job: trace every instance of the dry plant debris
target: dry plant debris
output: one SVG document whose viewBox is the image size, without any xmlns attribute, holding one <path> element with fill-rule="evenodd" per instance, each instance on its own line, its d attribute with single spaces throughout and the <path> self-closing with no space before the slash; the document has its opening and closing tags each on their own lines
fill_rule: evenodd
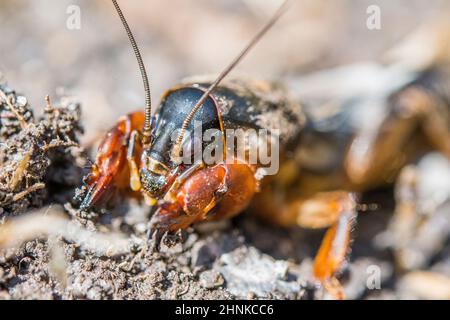
<svg viewBox="0 0 450 320">
<path fill-rule="evenodd" d="M 2 84 L 0 88 L 0 164 L 2 169 L 0 175 L 0 217 L 19 214 L 32 207 L 41 207 L 48 199 L 48 184 L 66 186 L 75 186 L 79 181 L 81 171 L 79 166 L 81 158 L 77 135 L 83 131 L 80 125 L 80 105 L 69 98 L 62 99 L 59 107 L 53 107 L 48 97 L 44 114 L 36 119 L 26 97 L 17 93 L 6 85 Z"/>
</svg>

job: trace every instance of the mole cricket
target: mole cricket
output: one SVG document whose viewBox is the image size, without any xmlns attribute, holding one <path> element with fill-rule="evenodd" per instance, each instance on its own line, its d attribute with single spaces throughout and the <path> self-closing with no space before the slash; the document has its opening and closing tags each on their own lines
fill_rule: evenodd
<svg viewBox="0 0 450 320">
<path fill-rule="evenodd" d="M 391 182 L 407 164 L 430 150 L 437 150 L 450 159 L 450 68 L 438 65 L 408 75 L 402 83 L 392 85 L 380 100 L 383 105 L 383 115 L 377 123 L 354 125 L 350 123 L 360 111 L 349 103 L 340 103 L 337 108 L 321 105 L 306 106 L 292 97 L 280 86 L 262 81 L 236 78 L 224 79 L 286 11 L 288 1 L 284 2 L 272 18 L 215 80 L 201 77 L 180 84 L 164 94 L 153 116 L 149 82 L 143 61 L 134 37 L 116 0 L 111 0 L 125 28 L 138 62 L 145 89 L 145 109 L 125 115 L 105 136 L 99 147 L 96 159 L 85 181 L 84 193 L 79 196 L 82 210 L 105 203 L 115 190 L 129 190 L 146 201 L 155 210 L 150 220 L 153 232 L 173 232 L 184 229 L 197 222 L 230 218 L 249 208 L 269 221 L 284 226 L 296 225 L 307 228 L 328 228 L 314 261 L 313 276 L 334 298 L 344 298 L 343 290 L 337 278 L 347 258 L 357 213 L 364 207 L 358 203 L 358 193 Z M 227 130 L 240 130 L 245 133 L 263 129 L 270 138 L 261 143 L 246 136 L 247 143 L 239 154 L 233 137 L 227 136 Z M 213 157 L 219 161 L 208 162 L 195 156 L 211 147 L 192 133 L 200 128 L 202 134 L 213 129 L 215 138 Z M 268 174 L 260 150 L 274 152 L 270 156 L 280 162 L 277 174 Z M 250 162 L 252 146 L 257 149 L 256 156 Z"/>
</svg>

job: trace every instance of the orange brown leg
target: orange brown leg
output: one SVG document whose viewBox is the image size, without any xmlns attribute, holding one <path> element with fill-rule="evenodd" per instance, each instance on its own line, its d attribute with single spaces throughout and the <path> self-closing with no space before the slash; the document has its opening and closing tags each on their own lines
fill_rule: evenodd
<svg viewBox="0 0 450 320">
<path fill-rule="evenodd" d="M 288 206 L 286 210 L 293 210 L 296 214 L 296 223 L 302 227 L 313 228 L 318 228 L 329 227 L 323 239 L 313 264 L 313 275 L 315 279 L 319 281 L 331 296 L 340 300 L 345 298 L 344 292 L 340 283 L 336 277 L 341 270 L 347 258 L 350 249 L 351 233 L 356 217 L 356 202 L 353 194 L 343 191 L 337 191 L 333 192 L 324 192 L 305 199 L 295 201 Z"/>
<path fill-rule="evenodd" d="M 350 238 L 351 231 L 356 215 L 356 202 L 354 194 L 344 191 L 323 192 L 308 196 L 295 197 L 292 194 L 288 200 L 283 194 L 274 195 L 273 190 L 259 194 L 253 210 L 263 214 L 278 224 L 285 226 L 297 225 L 301 227 L 313 229 L 324 228 L 329 227 L 326 233 L 315 259 L 313 267 L 313 275 L 332 296 L 338 299 L 344 299 L 344 294 L 342 288 L 336 277 L 346 260 L 350 245 L 351 236 Z"/>
<path fill-rule="evenodd" d="M 351 203 L 343 205 L 338 220 L 327 230 L 315 259 L 313 269 L 313 274 L 316 279 L 320 281 L 324 288 L 336 299 L 345 299 L 345 295 L 342 287 L 336 277 L 336 275 L 340 272 L 349 252 L 351 237 L 351 233 L 356 215 L 354 207 Z"/>
<path fill-rule="evenodd" d="M 253 169 L 245 163 L 239 163 L 227 164 L 223 163 L 214 166 L 200 169 L 184 179 L 176 190 L 169 191 L 168 198 L 166 195 L 166 201 L 161 204 L 151 220 L 152 228 L 162 231 L 176 231 L 180 229 L 184 229 L 196 222 L 216 219 L 229 218 L 244 210 L 248 205 L 257 189 L 257 183 L 255 178 Z"/>
<path fill-rule="evenodd" d="M 95 162 L 92 166 L 91 171 L 85 180 L 87 186 L 87 190 L 79 208 L 85 210 L 102 201 L 106 201 L 115 188 L 121 189 L 130 185 L 130 166 L 133 172 L 132 164 L 130 163 L 131 157 L 135 157 L 138 150 L 136 145 L 134 144 L 138 130 L 141 130 L 144 120 L 144 113 L 139 111 L 127 115 L 121 118 L 117 124 L 111 129 L 108 132 L 99 146 Z M 132 152 L 128 152 L 129 147 L 131 140 L 134 147 Z M 138 161 L 135 161 L 136 167 L 138 166 Z M 131 166 L 127 165 L 127 158 L 130 165 Z"/>
<path fill-rule="evenodd" d="M 450 110 L 447 102 L 437 97 L 430 95 L 427 90 L 420 87 L 410 87 L 397 93 L 391 101 L 391 111 L 383 121 L 375 128 L 369 126 L 360 131 L 352 143 L 347 154 L 345 162 L 345 168 L 350 181 L 356 186 L 364 187 L 391 180 L 401 169 L 415 152 L 414 148 L 420 146 L 417 141 L 410 146 L 414 132 L 421 131 L 433 148 L 438 150 L 450 159 Z"/>
</svg>

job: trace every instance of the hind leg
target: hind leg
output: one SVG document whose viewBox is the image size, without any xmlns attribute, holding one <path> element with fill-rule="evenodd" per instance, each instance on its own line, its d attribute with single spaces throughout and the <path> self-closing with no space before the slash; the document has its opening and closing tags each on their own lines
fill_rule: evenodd
<svg viewBox="0 0 450 320">
<path fill-rule="evenodd" d="M 306 228 L 328 228 L 314 261 L 313 270 L 313 276 L 328 292 L 332 296 L 337 299 L 344 299 L 344 293 L 342 287 L 336 277 L 338 275 L 346 261 L 350 246 L 351 238 L 351 231 L 356 219 L 356 203 L 355 196 L 351 193 L 344 191 L 324 192 L 315 194 L 311 196 L 296 198 L 287 200 L 282 197 L 277 198 L 272 189 L 266 196 L 260 195 L 256 202 L 258 203 L 252 208 L 257 212 L 262 213 L 269 219 L 279 224 L 286 226 L 297 225 Z"/>
<path fill-rule="evenodd" d="M 415 89 L 411 89 L 405 99 L 409 99 L 405 102 L 411 105 L 415 105 L 419 112 L 422 116 L 421 127 L 425 135 L 434 148 L 438 150 L 450 160 L 450 106 L 445 102 L 436 96 L 432 96 L 424 90 Z"/>
<path fill-rule="evenodd" d="M 350 206 L 341 208 L 338 220 L 328 229 L 322 241 L 322 243 L 316 256 L 314 261 L 313 272 L 314 277 L 321 282 L 324 288 L 335 298 L 341 300 L 346 298 L 342 287 L 339 281 L 336 277 L 341 270 L 343 265 L 346 261 L 347 255 L 350 249 L 351 233 L 356 217 L 356 213 L 352 204 L 347 204 Z"/>
<path fill-rule="evenodd" d="M 421 148 L 427 148 L 431 147 L 438 150 L 450 159 L 450 108 L 447 98 L 429 88 L 415 85 L 406 88 L 393 95 L 390 100 L 388 113 L 382 121 L 378 124 L 371 123 L 360 130 L 351 144 L 346 156 L 345 163 L 346 172 L 352 184 L 363 188 L 386 182 L 392 182 L 399 171 L 411 158 L 422 152 Z M 422 146 L 418 138 L 417 132 L 421 132 L 426 139 L 426 146 Z"/>
</svg>

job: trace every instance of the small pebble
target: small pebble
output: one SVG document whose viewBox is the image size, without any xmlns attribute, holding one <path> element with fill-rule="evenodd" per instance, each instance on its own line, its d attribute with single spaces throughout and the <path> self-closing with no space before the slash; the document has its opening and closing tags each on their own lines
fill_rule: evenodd
<svg viewBox="0 0 450 320">
<path fill-rule="evenodd" d="M 220 273 L 216 271 L 210 270 L 208 271 L 202 272 L 200 275 L 200 284 L 203 288 L 210 289 L 211 289 L 222 286 L 224 283 L 224 279 Z"/>
<path fill-rule="evenodd" d="M 20 107 L 24 107 L 26 106 L 28 102 L 26 97 L 22 96 L 17 96 L 16 101 L 16 105 L 18 105 Z"/>
<path fill-rule="evenodd" d="M 258 297 L 257 296 L 253 291 L 249 291 L 247 295 L 247 299 L 250 300 L 254 300 Z"/>
</svg>

